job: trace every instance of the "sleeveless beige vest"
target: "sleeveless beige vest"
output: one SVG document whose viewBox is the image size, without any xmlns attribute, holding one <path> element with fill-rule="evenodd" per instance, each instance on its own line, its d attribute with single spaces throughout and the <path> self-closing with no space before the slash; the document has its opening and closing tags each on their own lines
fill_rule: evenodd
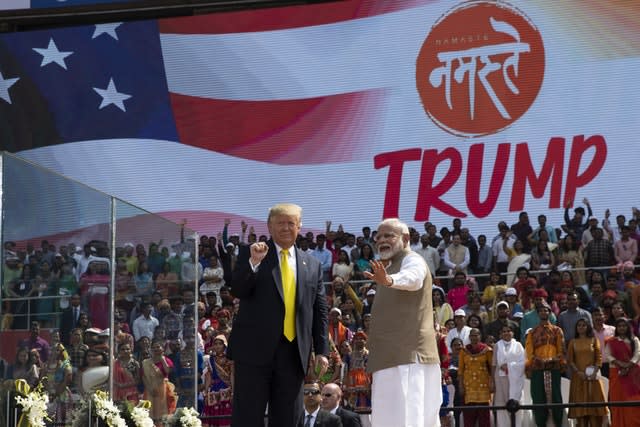
<svg viewBox="0 0 640 427">
<path fill-rule="evenodd" d="M 427 274 L 422 288 L 416 291 L 407 291 L 390 288 L 377 284 L 377 291 L 372 310 L 372 318 L 368 344 L 370 351 L 367 366 L 367 371 L 372 372 L 396 366 L 413 363 L 432 364 L 440 364 L 436 341 L 433 320 L 432 295 L 432 282 L 431 275 Z M 392 264 L 386 269 L 390 275 L 398 272 L 403 259 L 410 254 L 411 250 L 404 250 L 392 258 Z M 424 262 L 420 255 L 413 253 L 417 257 Z"/>
</svg>

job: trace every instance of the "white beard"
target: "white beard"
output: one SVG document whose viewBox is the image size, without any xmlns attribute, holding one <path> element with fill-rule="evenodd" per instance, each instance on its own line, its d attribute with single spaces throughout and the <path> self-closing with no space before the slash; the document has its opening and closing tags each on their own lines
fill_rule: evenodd
<svg viewBox="0 0 640 427">
<path fill-rule="evenodd" d="M 403 239 L 399 239 L 393 246 L 384 243 L 381 247 L 378 247 L 378 251 L 380 259 L 385 261 L 391 259 L 403 249 Z"/>
</svg>

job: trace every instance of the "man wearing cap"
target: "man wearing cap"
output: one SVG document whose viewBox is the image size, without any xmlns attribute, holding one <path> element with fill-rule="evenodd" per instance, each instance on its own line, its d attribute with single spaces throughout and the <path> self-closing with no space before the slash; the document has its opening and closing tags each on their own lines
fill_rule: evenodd
<svg viewBox="0 0 640 427">
<path fill-rule="evenodd" d="M 455 327 L 448 331 L 446 338 L 446 344 L 450 353 L 451 351 L 451 343 L 454 338 L 458 338 L 462 340 L 464 346 L 470 343 L 469 334 L 471 328 L 466 325 L 466 313 L 464 309 L 460 308 L 454 311 L 454 321 Z"/>
<path fill-rule="evenodd" d="M 432 279 L 425 260 L 418 254 L 409 249 L 409 227 L 395 217 L 381 221 L 376 237 L 376 246 L 380 259 L 371 261 L 372 272 L 368 272 L 364 275 L 378 284 L 375 304 L 372 311 L 372 320 L 369 338 L 370 352 L 367 369 L 373 373 L 372 396 L 372 427 L 418 426 L 431 427 L 439 425 L 439 411 L 442 400 L 440 362 L 436 343 L 432 302 Z"/>
<path fill-rule="evenodd" d="M 371 313 L 373 307 L 374 299 L 375 301 L 376 290 L 374 289 L 370 289 L 366 292 L 365 301 L 365 302 L 363 306 L 363 310 L 362 315 Z"/>
<path fill-rule="evenodd" d="M 288 204 L 276 204 L 269 210 L 267 226 L 272 238 L 267 242 L 260 241 L 250 245 L 241 245 L 231 282 L 231 293 L 241 301 L 229 339 L 228 357 L 234 361 L 234 384 L 232 426 L 251 427 L 263 425 L 265 410 L 268 404 L 269 427 L 295 427 L 302 418 L 302 391 L 305 373 L 309 365 L 312 347 L 315 354 L 315 365 L 319 367 L 321 376 L 328 368 L 327 304 L 320 263 L 313 257 L 298 250 L 294 244 L 300 231 L 302 210 L 298 205 Z"/>
<path fill-rule="evenodd" d="M 328 323 L 328 329 L 329 335 L 337 348 L 341 348 L 340 347 L 344 341 L 351 342 L 353 336 L 353 332 L 345 326 L 342 322 L 342 313 L 340 309 L 334 306 L 329 312 Z"/>
<path fill-rule="evenodd" d="M 526 341 L 526 335 L 529 330 L 537 326 L 540 322 L 540 318 L 537 310 L 543 303 L 547 304 L 546 300 L 548 296 L 547 292 L 544 289 L 540 288 L 535 290 L 532 294 L 535 308 L 525 313 L 520 323 L 520 335 L 521 339 L 520 341 L 523 345 Z M 556 316 L 550 312 L 549 321 L 551 324 L 555 325 L 557 321 Z"/>
<path fill-rule="evenodd" d="M 597 217 L 592 215 L 588 218 L 587 227 L 583 232 L 581 242 L 582 247 L 586 247 L 586 246 L 593 238 L 593 233 L 598 227 L 598 221 Z M 605 239 L 608 237 L 605 233 Z"/>
<path fill-rule="evenodd" d="M 526 361 L 525 368 L 528 376 L 531 380 L 530 389 L 533 404 L 562 403 L 561 386 L 561 374 L 566 367 L 566 361 L 564 357 L 564 338 L 562 329 L 551 324 L 549 320 L 551 312 L 549 305 L 543 301 L 536 308 L 540 321 L 538 325 L 531 330 L 526 339 Z M 546 427 L 549 409 L 543 407 L 534 410 L 534 417 L 537 427 Z M 562 426 L 563 408 L 552 408 L 552 415 L 555 426 L 558 427 Z"/>
<path fill-rule="evenodd" d="M 514 333 L 514 336 L 520 336 L 519 327 L 517 323 L 509 319 L 510 310 L 509 303 L 505 301 L 501 301 L 496 304 L 497 315 L 497 319 L 490 323 L 486 324 L 484 332 L 485 337 L 489 335 L 493 336 L 497 343 L 502 337 L 502 328 L 505 326 L 509 326 Z"/>
</svg>

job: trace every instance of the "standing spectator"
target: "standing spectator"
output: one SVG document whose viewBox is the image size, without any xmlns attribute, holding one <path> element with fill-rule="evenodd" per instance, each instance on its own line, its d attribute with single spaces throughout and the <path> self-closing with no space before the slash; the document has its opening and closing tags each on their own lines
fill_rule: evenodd
<svg viewBox="0 0 640 427">
<path fill-rule="evenodd" d="M 340 250 L 338 253 L 338 257 L 337 262 L 333 263 L 332 268 L 332 279 L 338 276 L 342 278 L 344 282 L 348 282 L 352 278 L 353 274 L 353 265 L 350 260 L 349 254 L 344 250 Z"/>
<path fill-rule="evenodd" d="M 150 303 L 143 303 L 141 307 L 141 314 L 138 318 L 134 320 L 132 328 L 133 335 L 137 343 L 141 337 L 145 336 L 152 340 L 154 335 L 154 331 L 159 325 L 159 321 L 155 317 L 151 316 L 152 307 Z"/>
<path fill-rule="evenodd" d="M 561 387 L 561 374 L 564 370 L 566 363 L 564 356 L 564 340 L 562 329 L 550 323 L 551 310 L 548 304 L 544 302 L 537 306 L 536 310 L 541 322 L 527 334 L 525 347 L 526 351 L 526 370 L 531 380 L 531 396 L 533 404 L 562 403 Z M 549 409 L 542 407 L 533 411 L 537 427 L 546 427 Z M 551 408 L 552 417 L 556 427 L 562 426 L 563 408 Z"/>
<path fill-rule="evenodd" d="M 621 239 L 622 229 L 626 222 L 626 219 L 624 215 L 616 215 L 616 227 L 611 228 L 609 219 L 610 215 L 610 210 L 606 209 L 605 213 L 605 217 L 602 222 L 603 227 L 612 238 L 611 239 L 614 243 Z"/>
<path fill-rule="evenodd" d="M 584 319 L 579 319 L 575 325 L 574 333 L 575 339 L 568 340 L 567 362 L 572 370 L 569 399 L 569 403 L 584 402 L 605 402 L 604 390 L 601 381 L 597 378 L 602 362 L 599 342 L 595 337 L 590 323 Z M 568 418 L 577 420 L 578 427 L 594 427 L 603 425 L 603 418 L 607 415 L 608 411 L 606 407 L 583 408 L 577 407 L 569 408 Z"/>
<path fill-rule="evenodd" d="M 354 278 L 357 280 L 362 280 L 365 278 L 364 271 L 371 272 L 370 261 L 374 259 L 374 251 L 372 246 L 368 243 L 364 243 L 361 248 L 359 252 L 359 258 L 355 261 L 354 266 Z"/>
<path fill-rule="evenodd" d="M 332 253 L 326 247 L 326 238 L 325 234 L 318 234 L 316 237 L 316 247 L 312 253 L 312 256 L 320 262 L 323 275 L 323 281 L 331 281 L 332 257 Z"/>
<path fill-rule="evenodd" d="M 168 379 L 172 372 L 174 367 L 172 361 L 164 355 L 164 341 L 153 341 L 151 347 L 151 357 L 142 361 L 142 376 L 145 392 L 145 399 L 150 400 L 151 404 L 150 415 L 157 427 L 163 426 L 162 421 L 165 416 L 170 415 L 175 411 L 177 403 L 177 397 L 175 393 L 175 387 Z"/>
<path fill-rule="evenodd" d="M 40 336 L 40 323 L 36 321 L 31 322 L 30 334 L 29 338 L 24 339 L 20 342 L 19 347 L 25 347 L 30 350 L 35 350 L 39 353 L 41 361 L 47 361 L 50 356 L 50 345 L 45 339 Z"/>
<path fill-rule="evenodd" d="M 621 230 L 621 237 L 615 242 L 614 247 L 614 255 L 616 263 L 622 264 L 627 261 L 634 263 L 638 255 L 638 244 L 636 240 L 630 238 L 631 233 L 631 229 L 627 226 L 623 226 Z"/>
<path fill-rule="evenodd" d="M 614 254 L 613 247 L 610 241 L 603 239 L 603 230 L 600 228 L 596 228 L 593 232 L 593 240 L 589 242 L 584 251 L 584 262 L 586 267 L 593 268 L 605 268 L 614 264 Z"/>
<path fill-rule="evenodd" d="M 512 335 L 519 337 L 520 333 L 518 324 L 512 320 L 509 319 L 510 311 L 509 303 L 505 301 L 501 301 L 497 303 L 497 319 L 492 322 L 486 324 L 484 332 L 485 337 L 490 335 L 494 337 L 496 341 L 500 340 L 503 336 L 503 328 L 506 326 L 510 327 L 512 331 Z"/>
<path fill-rule="evenodd" d="M 454 312 L 450 304 L 446 302 L 445 298 L 445 294 L 442 288 L 434 285 L 432 292 L 432 300 L 436 323 L 443 326 L 447 320 L 452 319 Z"/>
<path fill-rule="evenodd" d="M 448 291 L 447 295 L 447 299 L 454 311 L 466 304 L 467 300 L 467 295 L 471 290 L 467 283 L 466 276 L 464 272 L 459 271 L 454 274 L 453 281 L 453 287 Z"/>
<path fill-rule="evenodd" d="M 571 341 L 574 337 L 574 334 L 578 320 L 583 319 L 590 325 L 592 325 L 591 313 L 579 307 L 580 300 L 577 292 L 572 291 L 567 294 L 567 309 L 559 314 L 558 319 L 558 325 L 563 331 L 564 337 L 567 342 Z"/>
<path fill-rule="evenodd" d="M 455 233 L 452 237 L 452 242 L 444 251 L 444 264 L 449 270 L 451 274 L 459 272 L 467 273 L 467 269 L 471 261 L 469 249 L 466 246 L 462 245 L 461 236 Z"/>
<path fill-rule="evenodd" d="M 494 383 L 491 374 L 491 368 L 493 357 L 493 351 L 489 346 L 480 341 L 481 335 L 479 329 L 473 328 L 469 332 L 470 343 L 464 347 L 460 355 L 458 375 L 459 391 L 464 398 L 465 405 L 481 406 L 486 405 L 488 406 L 491 400 L 491 394 L 494 389 Z M 489 409 L 474 409 L 472 410 L 463 410 L 464 420 L 465 427 L 474 427 L 477 421 L 479 427 L 490 427 L 490 413 Z"/>
<path fill-rule="evenodd" d="M 429 269 L 430 274 L 434 277 L 435 276 L 440 265 L 441 260 L 438 251 L 432 246 L 429 243 L 428 235 L 424 234 L 426 235 L 422 235 L 420 239 L 421 247 L 414 251 L 422 256 L 425 260 Z"/>
<path fill-rule="evenodd" d="M 601 370 L 603 376 L 609 379 L 609 364 L 605 356 L 605 344 L 607 340 L 615 335 L 615 326 L 604 324 L 605 317 L 602 308 L 598 307 L 592 309 L 591 312 L 593 324 L 593 328 L 594 336 L 598 339 L 601 352 L 602 365 Z"/>
<path fill-rule="evenodd" d="M 528 212 L 521 212 L 519 215 L 519 219 L 517 223 L 513 224 L 511 227 L 511 232 L 515 235 L 517 239 L 521 241 L 523 245 L 523 253 L 531 253 L 531 248 L 529 244 L 529 237 L 533 232 L 529 222 Z"/>
<path fill-rule="evenodd" d="M 493 262 L 493 255 L 491 247 L 487 245 L 487 240 L 486 235 L 482 234 L 478 236 L 478 258 L 475 270 L 476 274 L 485 274 L 490 272 L 492 268 Z"/>
<path fill-rule="evenodd" d="M 505 248 L 512 248 L 515 241 L 515 236 L 510 233 L 507 225 L 503 221 L 499 225 L 499 235 L 494 240 L 492 244 L 493 262 L 494 267 L 499 273 L 503 273 L 507 272 L 509 261 L 509 256 Z"/>
<path fill-rule="evenodd" d="M 114 375 L 113 379 L 114 393 L 114 402 L 124 402 L 129 401 L 136 405 L 139 399 L 138 392 L 138 387 L 140 380 L 140 363 L 132 357 L 132 348 L 129 342 L 120 343 L 117 350 L 117 358 L 114 364 Z"/>
<path fill-rule="evenodd" d="M 476 270 L 478 262 L 478 245 L 474 238 L 470 234 L 468 228 L 460 228 L 460 234 L 461 244 L 468 248 L 469 252 L 470 260 L 468 268 L 472 273 L 476 273 Z"/>
<path fill-rule="evenodd" d="M 538 226 L 532 233 L 528 238 L 530 243 L 535 243 L 541 240 L 546 240 L 542 238 L 543 233 L 546 233 L 547 240 L 552 243 L 558 243 L 558 238 L 555 229 L 551 226 L 547 224 L 547 219 L 546 215 L 542 214 L 538 216 Z"/>
<path fill-rule="evenodd" d="M 353 345 L 353 349 L 343 357 L 345 368 L 345 377 L 343 383 L 343 388 L 345 393 L 345 397 L 348 402 L 350 407 L 356 410 L 371 411 L 371 388 L 372 380 L 371 375 L 367 371 L 367 367 L 370 353 L 367 347 L 367 341 L 368 337 L 364 332 L 360 331 L 354 336 Z M 370 417 L 368 416 L 363 417 L 368 421 Z"/>
<path fill-rule="evenodd" d="M 564 215 L 565 223 L 562 227 L 562 230 L 573 238 L 577 242 L 582 242 L 582 235 L 588 224 L 588 223 L 584 221 L 585 211 L 583 207 L 578 207 L 574 209 L 574 214 L 573 219 L 569 217 L 568 211 L 574 200 L 567 200 Z M 593 214 L 590 204 L 587 198 L 583 198 L 583 203 L 587 206 L 588 212 L 587 218 L 591 217 Z"/>
<path fill-rule="evenodd" d="M 466 314 L 464 310 L 460 308 L 454 312 L 454 321 L 455 327 L 449 330 L 447 334 L 446 341 L 449 352 L 452 350 L 451 346 L 452 341 L 456 338 L 459 338 L 462 342 L 464 346 L 470 343 L 469 334 L 471 328 L 466 325 Z"/>
<path fill-rule="evenodd" d="M 505 406 L 509 400 L 521 402 L 523 398 L 524 385 L 525 351 L 522 345 L 517 341 L 513 339 L 515 331 L 511 325 L 503 324 L 500 331 L 501 338 L 494 347 L 492 367 L 492 376 L 494 380 L 495 387 L 493 404 L 496 406 Z M 496 427 L 506 427 L 511 425 L 510 420 L 510 414 L 506 411 L 502 410 L 497 412 L 496 423 Z M 522 411 L 516 412 L 516 425 L 522 425 Z"/>
<path fill-rule="evenodd" d="M 594 216 L 590 216 L 588 219 L 587 228 L 583 232 L 581 242 L 581 247 L 586 247 L 591 240 L 593 240 L 593 233 L 598 227 L 598 219 Z M 610 241 L 609 236 L 605 233 L 603 233 L 603 238 Z"/>
<path fill-rule="evenodd" d="M 619 318 L 615 324 L 615 336 L 607 341 L 605 349 L 605 356 L 610 365 L 609 388 L 609 401 L 640 401 L 640 385 L 637 381 L 640 377 L 640 340 L 633 334 L 630 322 L 623 318 Z M 636 406 L 629 407 L 612 407 L 611 412 L 611 427 L 636 426 L 640 425 L 640 407 Z"/>
</svg>

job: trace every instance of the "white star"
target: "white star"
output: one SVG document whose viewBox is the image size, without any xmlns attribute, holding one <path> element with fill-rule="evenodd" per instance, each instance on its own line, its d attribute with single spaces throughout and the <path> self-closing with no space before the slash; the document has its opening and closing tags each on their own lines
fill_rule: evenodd
<svg viewBox="0 0 640 427">
<path fill-rule="evenodd" d="M 70 51 L 68 52 L 63 52 L 59 51 L 52 37 L 46 49 L 38 48 L 34 48 L 32 49 L 43 56 L 41 67 L 43 67 L 50 63 L 55 63 L 57 64 L 66 70 L 67 68 L 66 64 L 64 59 L 74 53 Z"/>
<path fill-rule="evenodd" d="M 92 40 L 103 34 L 106 34 L 112 37 L 113 39 L 118 40 L 118 37 L 116 31 L 117 28 L 123 24 L 121 23 L 109 23 L 105 24 L 96 24 L 95 27 L 96 27 L 92 36 Z"/>
<path fill-rule="evenodd" d="M 8 103 L 11 104 L 11 99 L 8 91 L 11 86 L 16 83 L 19 79 L 20 78 L 16 78 L 4 79 L 4 78 L 1 72 L 0 73 L 0 98 L 4 100 Z"/>
<path fill-rule="evenodd" d="M 107 89 L 92 88 L 103 98 L 99 108 L 100 109 L 112 104 L 119 108 L 124 112 L 126 111 L 123 101 L 131 98 L 131 95 L 126 94 L 117 92 L 115 85 L 111 77 Z"/>
</svg>

